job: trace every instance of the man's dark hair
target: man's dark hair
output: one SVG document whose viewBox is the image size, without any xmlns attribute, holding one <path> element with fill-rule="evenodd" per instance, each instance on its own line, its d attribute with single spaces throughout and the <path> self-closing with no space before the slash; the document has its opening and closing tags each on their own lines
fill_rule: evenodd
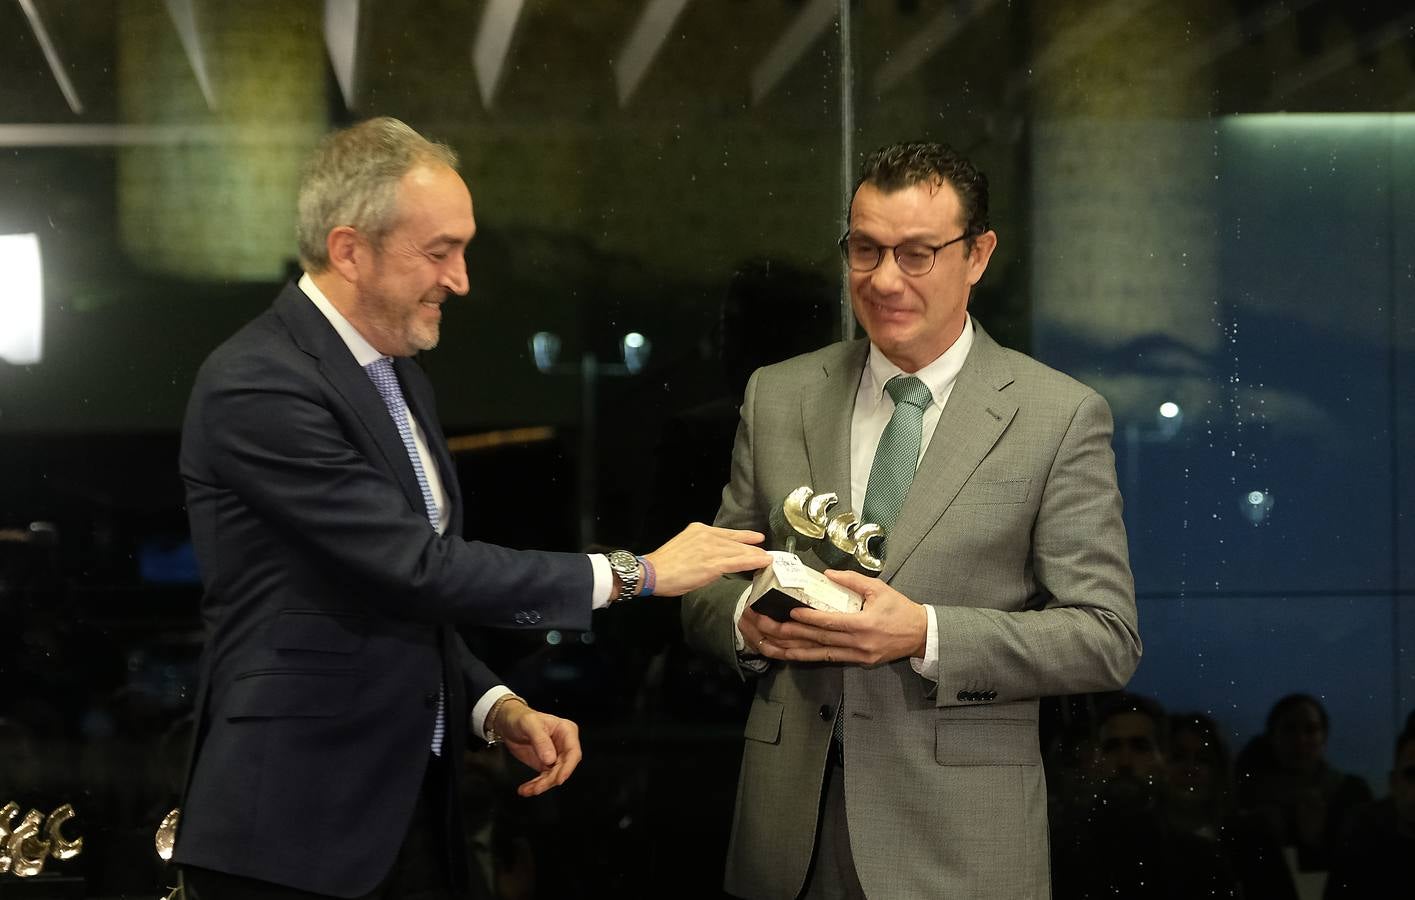
<svg viewBox="0 0 1415 900">
<path fill-rule="evenodd" d="M 869 184 L 885 193 L 891 193 L 920 184 L 938 185 L 948 184 L 959 196 L 969 252 L 975 238 L 989 229 L 988 216 L 989 195 L 987 177 L 968 160 L 947 144 L 928 142 L 908 142 L 893 144 L 876 149 L 866 157 L 855 185 L 856 192 L 863 184 Z"/>
<path fill-rule="evenodd" d="M 1324 733 L 1330 734 L 1329 716 L 1323 704 L 1313 695 L 1302 693 L 1293 693 L 1285 696 L 1278 700 L 1269 711 L 1266 721 L 1266 732 L 1271 735 L 1275 730 L 1277 722 L 1290 712 L 1302 706 L 1310 706 L 1316 710 Z"/>
<path fill-rule="evenodd" d="M 1168 756 L 1170 728 L 1169 718 L 1161 705 L 1151 698 L 1127 692 L 1121 692 L 1111 697 L 1098 708 L 1095 720 L 1095 733 L 1099 735 L 1106 722 L 1119 715 L 1129 713 L 1138 713 L 1150 718 L 1154 726 L 1155 739 L 1161 752 Z"/>
<path fill-rule="evenodd" d="M 1226 773 L 1230 765 L 1229 753 L 1227 743 L 1218 724 L 1212 717 L 1200 712 L 1190 712 L 1169 716 L 1169 728 L 1171 740 L 1183 731 L 1195 733 L 1211 751 L 1220 768 Z"/>
</svg>

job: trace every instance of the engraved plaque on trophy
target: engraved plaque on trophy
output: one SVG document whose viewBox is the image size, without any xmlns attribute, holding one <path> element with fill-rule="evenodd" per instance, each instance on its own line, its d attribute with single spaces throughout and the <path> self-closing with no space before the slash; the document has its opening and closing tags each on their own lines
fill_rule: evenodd
<svg viewBox="0 0 1415 900">
<path fill-rule="evenodd" d="M 862 608 L 862 598 L 855 592 L 831 581 L 824 575 L 806 565 L 793 553 L 782 551 L 768 551 L 773 563 L 759 570 L 753 581 L 748 602 L 754 611 L 780 621 L 789 621 L 791 609 L 807 607 L 829 612 L 854 613 Z"/>
</svg>

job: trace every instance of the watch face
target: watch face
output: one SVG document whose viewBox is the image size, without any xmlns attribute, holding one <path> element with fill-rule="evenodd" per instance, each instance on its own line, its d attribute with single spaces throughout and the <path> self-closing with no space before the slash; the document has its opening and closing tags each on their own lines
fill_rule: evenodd
<svg viewBox="0 0 1415 900">
<path fill-rule="evenodd" d="M 630 553 L 623 550 L 615 550 L 608 554 L 607 558 L 613 570 L 619 578 L 621 587 L 617 599 L 625 599 L 636 594 L 638 589 L 639 577 L 638 560 Z"/>
</svg>

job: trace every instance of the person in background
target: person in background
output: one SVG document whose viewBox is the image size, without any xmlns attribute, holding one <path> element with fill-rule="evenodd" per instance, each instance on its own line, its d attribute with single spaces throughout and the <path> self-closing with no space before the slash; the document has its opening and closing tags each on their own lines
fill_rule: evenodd
<svg viewBox="0 0 1415 900">
<path fill-rule="evenodd" d="M 1100 900 L 1105 897 L 1132 900 L 1192 900 L 1196 898 L 1237 898 L 1241 896 L 1236 878 L 1216 841 L 1175 826 L 1170 810 L 1173 794 L 1167 750 L 1170 741 L 1169 722 L 1158 703 L 1146 697 L 1123 693 L 1114 697 L 1098 714 L 1096 750 L 1088 802 L 1071 806 L 1080 816 L 1053 824 L 1054 859 L 1053 900 Z"/>
<path fill-rule="evenodd" d="M 1357 812 L 1350 834 L 1338 849 L 1327 880 L 1324 900 L 1408 900 L 1415 892 L 1415 725 L 1408 725 L 1396 740 L 1394 764 L 1389 776 L 1389 795 Z"/>
<path fill-rule="evenodd" d="M 1269 712 L 1264 733 L 1245 746 L 1236 763 L 1237 797 L 1239 808 L 1255 816 L 1271 840 L 1280 846 L 1295 848 L 1298 870 L 1317 871 L 1328 869 L 1333 851 L 1351 823 L 1352 812 L 1372 799 L 1371 791 L 1362 778 L 1337 771 L 1325 758 L 1330 722 L 1324 706 L 1312 695 L 1297 693 L 1282 697 Z"/>
<path fill-rule="evenodd" d="M 1211 840 L 1217 840 L 1224 820 L 1232 808 L 1233 796 L 1231 765 L 1227 747 L 1213 719 L 1201 712 L 1171 716 L 1169 724 L 1170 741 L 1169 764 L 1169 816 L 1176 829 Z"/>
</svg>

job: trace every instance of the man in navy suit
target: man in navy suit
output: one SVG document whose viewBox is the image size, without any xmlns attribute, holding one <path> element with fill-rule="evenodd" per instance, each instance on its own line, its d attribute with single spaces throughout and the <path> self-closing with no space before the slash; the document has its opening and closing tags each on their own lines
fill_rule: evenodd
<svg viewBox="0 0 1415 900">
<path fill-rule="evenodd" d="M 694 525 L 645 557 L 518 551 L 461 538 L 463 505 L 428 381 L 410 357 L 437 344 L 444 300 L 468 292 L 464 252 L 475 231 L 471 198 L 449 148 L 428 141 L 399 121 L 383 117 L 329 136 L 317 150 L 300 185 L 298 234 L 304 277 L 281 292 L 273 306 L 214 351 L 198 373 L 184 424 L 181 457 L 191 528 L 205 587 L 202 610 L 207 636 L 198 701 L 198 730 L 174 856 L 196 900 L 245 897 L 460 897 L 470 888 L 455 798 L 465 731 L 498 742 L 538 773 L 519 788 L 528 797 L 564 782 L 582 757 L 575 723 L 531 708 L 470 653 L 452 626 L 587 630 L 592 609 L 639 594 L 679 595 L 728 573 L 763 566 L 762 534 Z"/>
</svg>

